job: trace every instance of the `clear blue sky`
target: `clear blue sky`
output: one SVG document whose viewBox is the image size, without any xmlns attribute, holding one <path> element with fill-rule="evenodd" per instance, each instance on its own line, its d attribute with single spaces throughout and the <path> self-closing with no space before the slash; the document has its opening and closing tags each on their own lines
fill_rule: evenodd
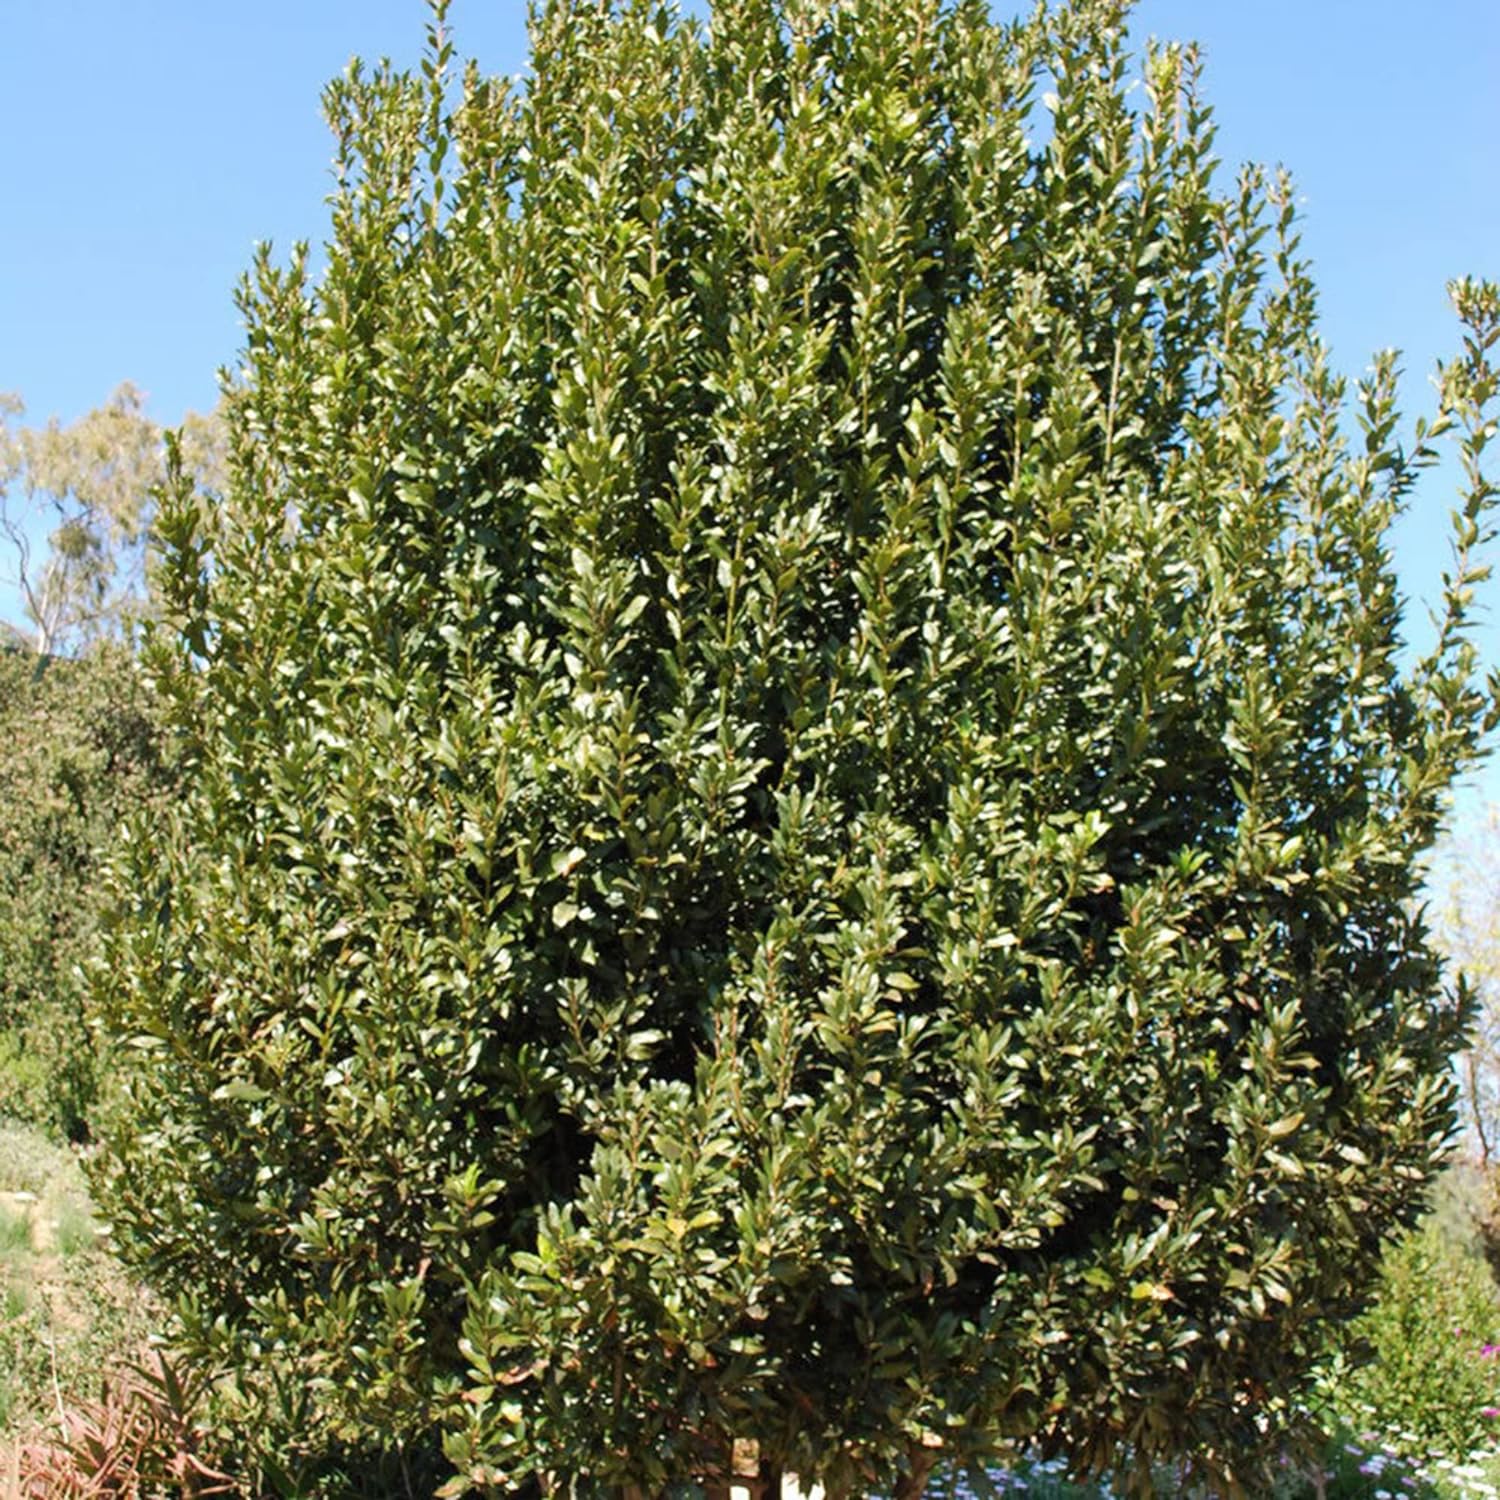
<svg viewBox="0 0 1500 1500">
<path fill-rule="evenodd" d="M 330 142 L 317 107 L 321 87 L 354 54 L 416 61 L 427 15 L 421 0 L 257 0 L 256 4 L 174 0 L 0 0 L 0 140 L 5 141 L 8 223 L 0 240 L 0 388 L 20 391 L 32 419 L 78 416 L 128 377 L 148 391 L 153 415 L 167 423 L 214 402 L 216 366 L 233 360 L 240 336 L 230 293 L 257 240 L 321 239 Z M 1392 344 L 1405 350 L 1407 409 L 1419 409 L 1433 360 L 1455 344 L 1443 284 L 1456 273 L 1500 274 L 1500 0 L 1140 0 L 1133 31 L 1202 42 L 1225 162 L 1252 159 L 1291 167 L 1307 203 L 1304 236 L 1323 293 L 1324 327 L 1340 368 L 1358 374 L 1374 349 Z M 451 16 L 459 49 L 493 73 L 515 73 L 526 63 L 522 0 L 454 0 Z M 1409 596 L 1431 598 L 1446 555 L 1447 493 L 1430 487 L 1397 535 L 1397 557 Z M 1486 627 L 1487 656 L 1500 663 L 1500 629 Z"/>
</svg>

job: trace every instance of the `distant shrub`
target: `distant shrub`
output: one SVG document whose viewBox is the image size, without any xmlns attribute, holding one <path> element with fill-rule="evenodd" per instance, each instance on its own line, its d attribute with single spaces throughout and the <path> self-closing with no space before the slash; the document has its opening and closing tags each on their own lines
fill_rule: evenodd
<svg viewBox="0 0 1500 1500">
<path fill-rule="evenodd" d="M 0 1116 L 38 1125 L 57 1137 L 83 1138 L 96 1085 L 93 1049 L 85 1023 L 78 967 L 95 927 L 93 883 L 98 856 L 125 815 L 157 797 L 166 781 L 157 731 L 133 661 L 121 648 L 107 648 L 77 660 L 40 658 L 19 651 L 0 651 L 0 928 Z"/>
<path fill-rule="evenodd" d="M 1500 1300 L 1483 1259 L 1444 1234 L 1440 1224 L 1431 1219 L 1387 1252 L 1377 1300 L 1353 1326 L 1350 1346 L 1355 1356 L 1368 1353 L 1368 1364 L 1349 1358 L 1328 1372 L 1320 1394 L 1324 1406 L 1348 1419 L 1367 1417 L 1399 1449 L 1411 1455 L 1461 1457 L 1491 1444 L 1500 1428 Z"/>
</svg>

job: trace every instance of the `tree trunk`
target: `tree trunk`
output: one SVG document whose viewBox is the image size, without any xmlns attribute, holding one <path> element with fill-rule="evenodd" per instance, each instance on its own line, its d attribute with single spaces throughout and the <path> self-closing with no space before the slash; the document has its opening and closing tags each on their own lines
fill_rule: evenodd
<svg viewBox="0 0 1500 1500">
<path fill-rule="evenodd" d="M 893 1493 L 893 1500 L 921 1500 L 931 1474 L 941 1455 L 941 1448 L 914 1443 L 908 1450 L 908 1469 L 898 1477 Z"/>
<path fill-rule="evenodd" d="M 756 1487 L 752 1492 L 751 1500 L 782 1500 L 784 1475 L 781 1468 L 769 1462 L 759 1464 Z"/>
</svg>

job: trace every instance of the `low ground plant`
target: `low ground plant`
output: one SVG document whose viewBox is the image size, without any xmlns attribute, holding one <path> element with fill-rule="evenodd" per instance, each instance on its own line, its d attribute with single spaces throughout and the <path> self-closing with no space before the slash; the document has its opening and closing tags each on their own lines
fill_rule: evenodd
<svg viewBox="0 0 1500 1500">
<path fill-rule="evenodd" d="M 54 1434 L 33 1437 L 21 1445 L 15 1467 L 21 1500 L 88 1500 L 107 1495 L 143 1500 L 147 1497 L 181 1497 L 186 1500 L 243 1493 L 232 1476 L 219 1470 L 210 1455 L 214 1441 L 203 1420 L 208 1380 L 200 1373 L 182 1371 L 157 1350 L 141 1362 L 118 1367 L 104 1383 L 98 1398 L 67 1411 Z"/>
<path fill-rule="evenodd" d="M 1341 1425 L 1332 1432 L 1322 1449 L 1301 1459 L 1286 1456 L 1266 1500 L 1485 1500 L 1500 1493 L 1500 1457 L 1477 1454 L 1460 1459 L 1433 1457 L 1421 1462 L 1403 1454 L 1376 1432 L 1356 1433 Z M 940 1475 L 928 1492 L 945 1500 L 1082 1500 L 1116 1500 L 1120 1493 L 1108 1480 L 1080 1481 L 1069 1477 L 1063 1460 L 1022 1456 L 988 1475 Z M 1154 1470 L 1151 1492 L 1161 1500 L 1207 1500 L 1210 1493 L 1169 1465 L 1160 1465 Z"/>
<path fill-rule="evenodd" d="M 30 1229 L 28 1218 L 18 1210 L 0 1204 L 0 1256 L 8 1257 L 23 1252 L 29 1247 Z"/>
</svg>

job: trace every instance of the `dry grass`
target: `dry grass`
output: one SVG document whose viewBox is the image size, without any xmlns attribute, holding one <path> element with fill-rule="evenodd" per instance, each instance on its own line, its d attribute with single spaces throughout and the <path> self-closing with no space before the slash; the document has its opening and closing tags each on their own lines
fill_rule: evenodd
<svg viewBox="0 0 1500 1500">
<path fill-rule="evenodd" d="M 0 1494 L 17 1494 L 19 1454 L 22 1435 L 52 1440 L 66 1434 L 65 1413 L 100 1398 L 102 1371 L 145 1348 L 157 1314 L 147 1294 L 124 1274 L 106 1250 L 75 1155 L 28 1130 L 0 1126 Z"/>
</svg>

